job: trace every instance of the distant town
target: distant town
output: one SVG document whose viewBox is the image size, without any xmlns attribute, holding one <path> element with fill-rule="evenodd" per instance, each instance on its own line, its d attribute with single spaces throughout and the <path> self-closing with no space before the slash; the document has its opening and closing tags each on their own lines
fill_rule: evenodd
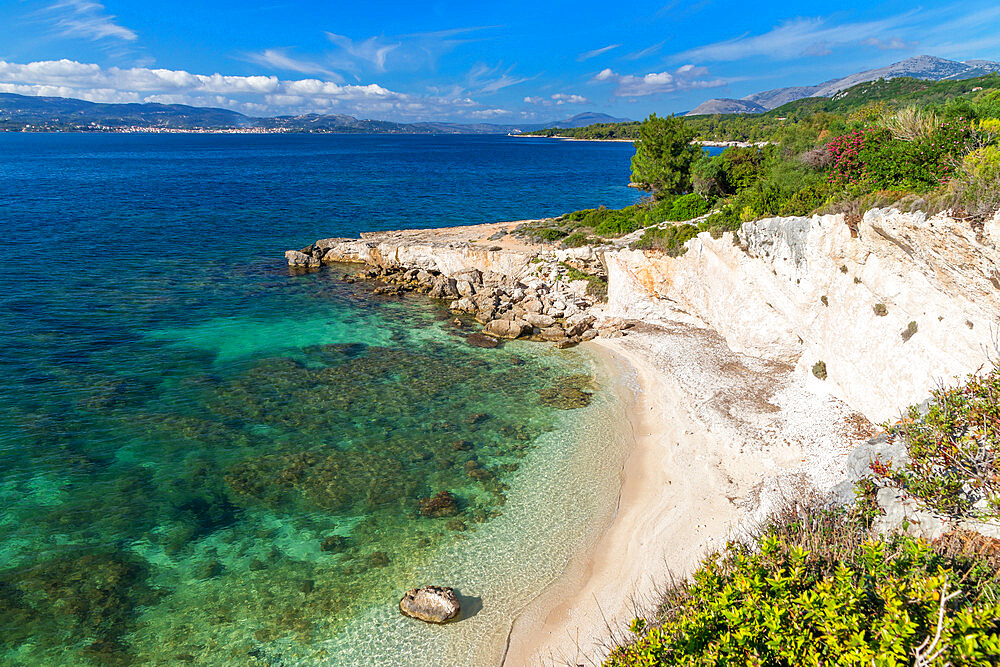
<svg viewBox="0 0 1000 667">
<path fill-rule="evenodd" d="M 179 128 L 156 126 L 113 126 L 96 124 L 78 125 L 56 124 L 26 124 L 19 126 L 0 126 L 0 132 L 49 133 L 75 133 L 80 132 L 130 134 L 277 134 L 295 132 L 295 128 L 266 128 L 258 127 L 240 128 L 236 127 L 226 128 L 211 128 L 203 127 Z"/>
</svg>

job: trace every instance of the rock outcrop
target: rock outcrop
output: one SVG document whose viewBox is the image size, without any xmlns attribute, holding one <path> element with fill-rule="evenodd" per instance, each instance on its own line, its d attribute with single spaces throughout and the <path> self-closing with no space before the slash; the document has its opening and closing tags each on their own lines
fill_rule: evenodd
<svg viewBox="0 0 1000 667">
<path fill-rule="evenodd" d="M 472 227 L 363 234 L 361 239 L 323 239 L 300 251 L 287 250 L 286 257 L 290 267 L 314 271 L 324 264 L 365 263 L 367 269 L 344 278 L 349 282 L 372 281 L 374 293 L 386 296 L 398 296 L 405 292 L 423 293 L 433 298 L 450 300 L 449 309 L 457 315 L 470 315 L 484 327 L 466 338 L 470 346 L 495 347 L 500 340 L 526 339 L 552 343 L 558 347 L 569 347 L 598 335 L 591 332 L 596 319 L 586 314 L 599 300 L 587 293 L 589 281 L 569 279 L 570 268 L 594 276 L 603 274 L 602 258 L 589 247 L 562 250 L 510 240 L 505 246 L 484 245 L 481 237 L 499 225 L 485 225 Z"/>
<path fill-rule="evenodd" d="M 436 586 L 432 585 L 409 590 L 403 597 L 399 604 L 400 611 L 405 615 L 425 622 L 441 624 L 456 619 L 460 613 L 460 602 L 452 588 Z"/>
<path fill-rule="evenodd" d="M 1000 221 L 994 220 L 981 229 L 949 217 L 873 209 L 855 226 L 847 225 L 842 216 L 767 219 L 743 224 L 736 241 L 729 233 L 716 240 L 705 232 L 688 243 L 688 252 L 677 258 L 649 252 L 621 250 L 604 254 L 609 274 L 609 303 L 604 315 L 650 321 L 682 321 L 717 330 L 734 351 L 794 364 L 805 377 L 822 360 L 827 379 L 812 378 L 813 389 L 831 392 L 877 423 L 895 417 L 903 407 L 922 401 L 935 385 L 976 370 L 995 352 L 1000 320 Z"/>
</svg>

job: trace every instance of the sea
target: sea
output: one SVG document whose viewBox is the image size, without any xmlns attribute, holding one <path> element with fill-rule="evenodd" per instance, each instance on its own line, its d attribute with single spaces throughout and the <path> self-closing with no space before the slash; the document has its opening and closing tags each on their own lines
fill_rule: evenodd
<svg viewBox="0 0 1000 667">
<path fill-rule="evenodd" d="M 341 280 L 351 267 L 332 266 L 308 274 L 288 270 L 282 252 L 330 236 L 352 237 L 363 231 L 451 226 L 552 216 L 582 208 L 633 204 L 640 195 L 627 187 L 632 145 L 479 136 L 0 134 L 0 594 L 0 665 L 488 665 L 500 662 L 512 621 L 539 597 L 610 521 L 628 443 L 620 428 L 625 389 L 619 374 L 594 352 L 513 341 L 493 351 L 469 347 L 443 303 L 421 296 L 375 296 L 369 285 Z M 433 627 L 400 615 L 396 604 L 407 589 L 428 584 L 453 586 L 464 607 L 460 621 Z M 586 387 L 587 405 L 556 400 L 564 386 Z M 453 502 L 428 504 L 445 491 Z"/>
</svg>

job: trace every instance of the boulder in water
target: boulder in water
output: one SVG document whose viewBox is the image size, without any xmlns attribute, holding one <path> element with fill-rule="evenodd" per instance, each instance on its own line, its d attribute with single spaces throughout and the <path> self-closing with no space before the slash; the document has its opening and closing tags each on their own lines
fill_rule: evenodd
<svg viewBox="0 0 1000 667">
<path fill-rule="evenodd" d="M 458 504 L 456 498 L 448 491 L 442 491 L 433 496 L 423 499 L 419 502 L 419 507 L 421 515 L 429 517 L 442 517 L 453 516 L 459 512 Z"/>
<path fill-rule="evenodd" d="M 495 338 L 479 332 L 475 332 L 466 337 L 466 341 L 470 346 L 484 348 L 495 348 L 499 346 L 499 341 Z"/>
<path fill-rule="evenodd" d="M 289 250 L 284 254 L 289 266 L 298 267 L 304 267 L 315 268 L 319 267 L 321 263 L 319 259 L 306 254 L 300 251 L 293 250 Z"/>
<path fill-rule="evenodd" d="M 420 588 L 411 589 L 404 595 L 399 604 L 400 610 L 404 615 L 430 623 L 445 623 L 458 617 L 460 610 L 460 603 L 452 588 L 431 585 Z"/>
</svg>

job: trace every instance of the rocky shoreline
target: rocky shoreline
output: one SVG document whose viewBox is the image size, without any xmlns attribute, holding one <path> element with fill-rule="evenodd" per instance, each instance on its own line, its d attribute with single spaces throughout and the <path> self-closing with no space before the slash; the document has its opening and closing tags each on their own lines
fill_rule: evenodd
<svg viewBox="0 0 1000 667">
<path fill-rule="evenodd" d="M 322 239 L 302 249 L 285 251 L 286 261 L 295 270 L 315 270 L 325 265 L 362 262 L 365 269 L 344 275 L 342 279 L 349 282 L 369 281 L 375 294 L 396 295 L 411 292 L 450 301 L 449 309 L 458 316 L 471 316 L 482 328 L 468 335 L 467 343 L 481 347 L 495 347 L 504 340 L 520 339 L 551 344 L 561 350 L 600 337 L 619 337 L 632 323 L 620 319 L 603 317 L 603 298 L 593 293 L 592 282 L 606 281 L 606 270 L 599 255 L 589 247 L 567 250 L 506 239 L 508 247 L 492 245 L 482 249 L 472 240 L 430 243 L 421 251 L 419 244 L 407 243 L 418 240 L 421 232 L 395 232 L 400 236 L 390 241 L 377 233 L 361 239 Z M 490 238 L 498 240 L 495 232 Z"/>
</svg>

